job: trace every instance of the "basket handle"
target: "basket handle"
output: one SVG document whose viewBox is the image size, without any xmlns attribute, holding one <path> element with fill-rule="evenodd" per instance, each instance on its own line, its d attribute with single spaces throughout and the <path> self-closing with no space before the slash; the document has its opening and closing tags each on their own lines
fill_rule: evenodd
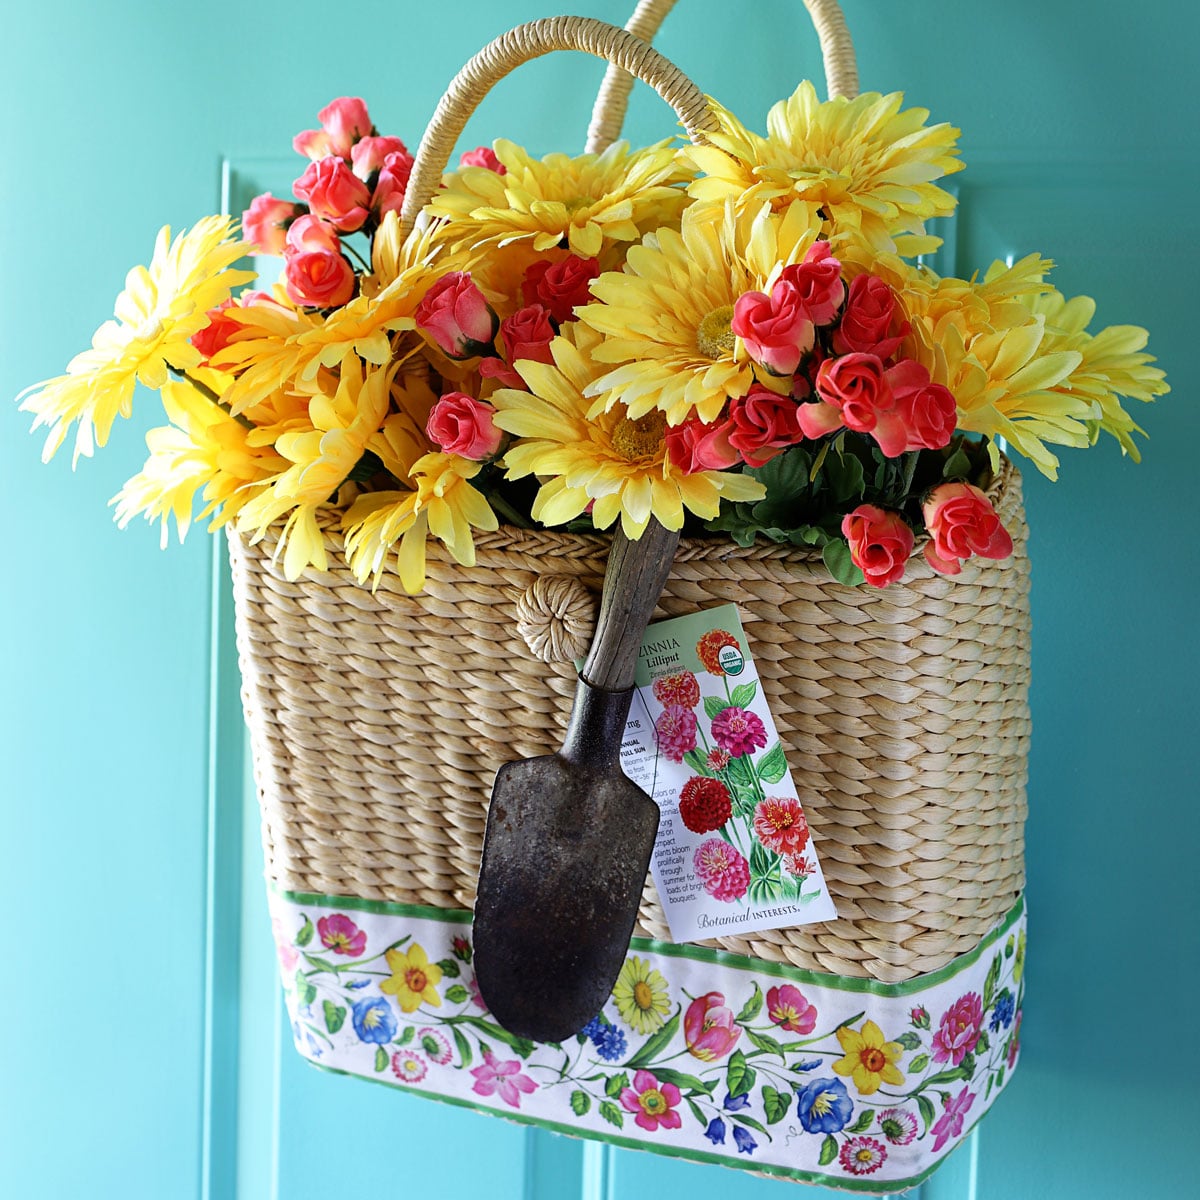
<svg viewBox="0 0 1200 1200">
<path fill-rule="evenodd" d="M 854 98 L 859 91 L 854 47 L 838 0 L 804 0 L 820 41 L 828 97 Z M 601 153 L 620 136 L 634 77 L 618 66 L 609 64 L 594 106 L 588 133 L 587 153 Z M 625 29 L 648 43 L 652 40 L 665 18 L 675 5 L 676 0 L 640 0 Z"/>
<path fill-rule="evenodd" d="M 557 49 L 579 50 L 601 57 L 649 84 L 675 110 L 693 142 L 704 142 L 703 131 L 715 128 L 716 122 L 703 93 L 685 74 L 635 34 L 596 19 L 578 17 L 556 17 L 520 25 L 490 43 L 462 68 L 441 100 L 420 142 L 400 216 L 400 233 L 403 238 L 413 229 L 418 215 L 439 186 L 452 151 L 467 121 L 493 86 L 518 66 Z"/>
</svg>

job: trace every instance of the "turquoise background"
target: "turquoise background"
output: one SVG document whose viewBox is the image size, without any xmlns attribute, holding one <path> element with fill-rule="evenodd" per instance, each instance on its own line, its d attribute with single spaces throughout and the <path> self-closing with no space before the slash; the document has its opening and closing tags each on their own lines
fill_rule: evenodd
<svg viewBox="0 0 1200 1200">
<path fill-rule="evenodd" d="M 0 411 L 0 470 L 10 507 L 1 612 L 0 907 L 8 931 L 0 982 L 0 1195 L 25 1200 L 266 1200 L 369 1193 L 509 1197 L 780 1196 L 788 1185 L 560 1139 L 310 1070 L 291 1050 L 281 1021 L 242 746 L 221 556 L 201 531 L 164 554 L 150 528 L 116 531 L 105 503 L 140 466 L 154 407 L 149 396 L 101 455 L 72 473 L 67 454 L 45 467 L 14 404 Z M 962 211 L 945 259 L 961 272 L 1037 248 L 1060 261 L 1059 287 L 1096 296 L 1102 323 L 1143 323 L 1175 392 L 1137 416 L 1150 435 L 1140 467 L 1110 445 L 1066 455 L 1060 484 L 1027 475 L 1034 569 L 1034 743 L 1030 766 L 1029 881 L 1031 940 L 1022 1068 L 975 1141 L 922 1189 L 921 1197 L 1169 1197 L 1189 1191 L 1197 1117 L 1192 1006 L 1198 987 L 1195 595 L 1200 578 L 1195 519 L 1198 140 L 1191 83 L 1200 23 L 1195 7 L 1094 0 L 957 5 L 846 0 L 864 87 L 895 90 L 963 128 Z M 7 0 L 7 59 L 0 86 L 7 131 L 0 222 L 0 395 L 61 371 L 106 316 L 130 266 L 147 261 L 160 223 L 181 227 L 220 207 L 223 165 L 237 188 L 283 186 L 300 170 L 289 140 L 334 95 L 363 94 L 379 127 L 415 142 L 444 85 L 464 59 L 511 23 L 549 13 L 544 2 L 362 3 L 337 10 L 307 0 L 226 7 L 47 0 L 27 8 Z M 703 86 L 760 129 L 767 106 L 820 66 L 800 0 L 682 0 L 657 43 Z M 602 66 L 573 54 L 531 64 L 500 87 L 468 131 L 464 146 L 508 134 L 540 151 L 580 146 Z M 652 94 L 637 93 L 627 128 L 641 142 L 673 133 L 675 121 Z M 624 22 L 633 0 L 589 0 L 576 10 Z"/>
</svg>

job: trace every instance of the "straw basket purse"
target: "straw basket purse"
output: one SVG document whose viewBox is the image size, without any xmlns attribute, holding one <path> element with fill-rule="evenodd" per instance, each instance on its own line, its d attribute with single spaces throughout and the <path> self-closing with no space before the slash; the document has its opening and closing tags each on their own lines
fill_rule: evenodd
<svg viewBox="0 0 1200 1200">
<path fill-rule="evenodd" d="M 558 747 L 595 615 L 608 546 L 605 538 L 507 527 L 477 536 L 477 565 L 465 568 L 431 545 L 425 592 L 411 597 L 387 574 L 374 592 L 355 582 L 332 520 L 324 535 L 331 568 L 291 583 L 273 557 L 277 543 L 229 533 L 245 711 L 250 728 L 269 887 L 286 989 L 302 1054 L 321 1041 L 321 1063 L 582 1135 L 811 1182 L 891 1192 L 918 1182 L 956 1145 L 999 1093 L 1016 1059 L 1024 943 L 1022 900 L 1030 638 L 1026 541 L 1019 474 L 1005 462 L 989 494 L 1016 547 L 1007 561 L 971 560 L 954 580 L 937 575 L 916 552 L 902 580 L 884 590 L 836 585 L 814 551 L 709 538 L 683 540 L 655 616 L 680 616 L 726 602 L 737 605 L 838 912 L 837 920 L 683 946 L 671 943 L 654 885 L 646 886 L 630 956 L 643 983 L 668 995 L 658 1026 L 622 1028 L 612 1013 L 563 1048 L 598 1068 L 561 1073 L 562 1053 L 512 1037 L 491 1020 L 472 985 L 470 919 L 489 794 L 499 765 Z M 593 123 L 592 149 L 615 137 L 630 75 L 649 81 L 698 135 L 706 115 L 702 93 L 645 42 L 669 4 L 642 4 L 628 33 L 589 19 L 559 18 L 514 29 L 471 61 L 440 105 L 412 175 L 410 217 L 438 182 L 457 133 L 491 84 L 523 61 L 555 49 L 585 50 L 615 63 Z M 809 0 L 822 37 L 831 94 L 855 92 L 853 55 L 837 5 Z M 731 1014 L 724 1051 L 705 1059 L 688 1031 L 697 996 Z M 904 1086 L 882 1089 L 832 1068 L 834 1057 L 857 1054 L 902 1074 Z M 367 962 L 377 974 L 405 975 L 423 1006 L 409 1008 L 373 985 Z M 362 936 L 365 953 L 341 960 L 328 948 Z M 651 1094 L 668 1116 L 648 1117 Z"/>
</svg>

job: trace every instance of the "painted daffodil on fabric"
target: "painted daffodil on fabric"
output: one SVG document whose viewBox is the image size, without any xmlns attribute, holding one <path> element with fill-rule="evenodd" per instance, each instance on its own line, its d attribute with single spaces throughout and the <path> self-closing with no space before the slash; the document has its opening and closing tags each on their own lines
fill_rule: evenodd
<svg viewBox="0 0 1200 1200">
<path fill-rule="evenodd" d="M 769 293 L 785 267 L 800 262 L 817 238 L 820 222 L 806 204 L 793 204 L 777 215 L 765 203 L 754 213 L 739 214 L 732 204 L 689 208 L 679 232 L 664 228 L 629 249 L 625 272 L 606 272 L 591 284 L 597 302 L 578 309 L 579 320 L 604 337 L 590 352 L 596 363 L 611 365 L 587 384 L 586 394 L 596 399 L 589 415 L 595 416 L 620 402 L 634 421 L 659 408 L 673 426 L 694 413 L 707 422 L 715 419 L 729 399 L 746 395 L 756 381 L 786 393 L 788 385 L 778 384 L 751 360 L 732 328 L 737 301 L 748 293 Z"/>
<path fill-rule="evenodd" d="M 647 961 L 635 956 L 629 956 L 623 965 L 613 989 L 612 997 L 622 1020 L 640 1035 L 647 1035 L 662 1027 L 671 1008 L 668 984 L 662 974 Z"/>
<path fill-rule="evenodd" d="M 934 250 L 941 240 L 925 234 L 924 221 L 953 213 L 956 198 L 932 181 L 962 169 L 955 145 L 959 131 L 946 123 L 927 127 L 928 111 L 920 108 L 902 109 L 903 94 L 864 93 L 853 99 L 838 97 L 821 103 L 811 82 L 803 81 L 792 96 L 774 105 L 768 114 L 766 137 L 752 132 L 719 103 L 709 101 L 719 127 L 706 135 L 709 145 L 687 147 L 679 153 L 705 176 L 690 185 L 689 193 L 702 201 L 735 197 L 740 205 L 755 206 L 765 199 L 778 207 L 798 198 L 824 212 L 829 235 L 853 233 L 875 249 L 913 255 Z"/>
<path fill-rule="evenodd" d="M 903 1084 L 904 1076 L 895 1065 L 905 1051 L 900 1043 L 886 1041 L 882 1031 L 873 1021 L 867 1020 L 859 1032 L 845 1026 L 836 1029 L 836 1036 L 845 1054 L 843 1058 L 832 1064 L 835 1073 L 851 1077 L 860 1094 L 872 1095 L 883 1082 L 894 1086 Z"/>
<path fill-rule="evenodd" d="M 599 337 L 585 327 L 575 326 L 551 344 L 552 364 L 520 360 L 516 366 L 530 391 L 502 390 L 493 393 L 497 425 L 517 438 L 503 459 L 512 480 L 532 475 L 545 479 L 533 503 L 532 517 L 548 525 L 562 525 L 589 510 L 596 529 L 609 528 L 619 516 L 626 535 L 638 538 L 652 516 L 671 531 L 681 529 L 686 511 L 705 518 L 716 517 L 721 498 L 759 500 L 766 492 L 760 483 L 746 475 L 710 470 L 686 473 L 672 462 L 667 452 L 666 415 L 652 408 L 636 417 L 617 401 L 589 419 L 590 401 L 585 394 L 605 367 L 595 361 Z"/>
<path fill-rule="evenodd" d="M 472 244 L 526 242 L 538 253 L 565 245 L 571 253 L 586 259 L 598 257 L 607 247 L 636 241 L 644 234 L 665 225 L 677 224 L 688 199 L 680 186 L 689 174 L 667 141 L 633 152 L 625 142 L 615 143 L 602 153 L 568 156 L 557 152 L 539 160 L 515 143 L 501 139 L 495 143 L 495 154 L 505 173 L 473 165 L 450 174 L 427 208 L 432 215 L 450 219 L 440 236 L 458 245 L 464 238 Z"/>
<path fill-rule="evenodd" d="M 253 272 L 232 269 L 249 248 L 233 237 L 234 223 L 226 217 L 213 216 L 204 218 L 173 240 L 168 225 L 160 230 L 150 267 L 133 267 L 115 304 L 115 320 L 107 320 L 94 334 L 91 348 L 70 361 L 66 374 L 36 385 L 22 394 L 21 409 L 35 414 L 34 428 L 50 426 L 42 458 L 47 461 L 58 451 L 71 425 L 77 423 L 74 458 L 91 455 L 95 446 L 105 446 L 116 416 L 130 417 L 135 382 L 157 390 L 169 380 L 169 371 L 185 372 L 200 365 L 203 357 L 189 339 L 209 323 L 208 312 L 229 298 L 231 289 L 254 278 Z"/>
<path fill-rule="evenodd" d="M 415 1012 L 423 1003 L 440 1008 L 441 1000 L 436 987 L 442 978 L 442 968 L 435 963 L 429 962 L 426 952 L 419 944 L 413 943 L 407 952 L 395 948 L 385 951 L 385 961 L 393 974 L 380 984 L 381 991 L 394 996 L 402 1012 L 407 1013 Z"/>
</svg>

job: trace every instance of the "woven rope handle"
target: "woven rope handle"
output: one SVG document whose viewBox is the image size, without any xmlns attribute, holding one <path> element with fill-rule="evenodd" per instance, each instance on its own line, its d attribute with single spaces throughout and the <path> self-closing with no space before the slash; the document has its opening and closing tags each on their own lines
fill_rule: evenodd
<svg viewBox="0 0 1200 1200">
<path fill-rule="evenodd" d="M 556 50 L 576 50 L 599 56 L 650 85 L 676 112 L 692 140 L 702 143 L 704 131 L 716 127 L 705 96 L 687 76 L 640 38 L 620 28 L 595 19 L 575 17 L 557 17 L 521 25 L 493 41 L 468 62 L 451 83 L 425 131 L 417 153 L 400 216 L 400 232 L 403 237 L 411 231 L 420 212 L 440 184 L 451 153 L 467 121 L 494 85 L 519 65 Z"/>
<path fill-rule="evenodd" d="M 838 0 L 803 0 L 819 37 L 828 97 L 855 97 L 858 91 L 858 79 L 854 47 Z M 620 136 L 634 77 L 619 67 L 609 64 L 593 109 L 586 149 L 592 153 L 601 153 Z M 640 0 L 634 13 L 625 27 L 626 31 L 650 43 L 677 0 Z"/>
</svg>

